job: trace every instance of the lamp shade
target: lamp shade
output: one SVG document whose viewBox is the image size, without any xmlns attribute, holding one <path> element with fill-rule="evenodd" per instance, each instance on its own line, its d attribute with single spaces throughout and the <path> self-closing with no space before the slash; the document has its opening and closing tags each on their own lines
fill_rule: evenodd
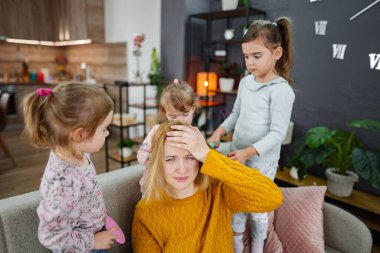
<svg viewBox="0 0 380 253">
<path fill-rule="evenodd" d="M 198 72 L 197 75 L 197 94 L 200 96 L 215 96 L 217 87 L 217 74 L 213 72 Z"/>
</svg>

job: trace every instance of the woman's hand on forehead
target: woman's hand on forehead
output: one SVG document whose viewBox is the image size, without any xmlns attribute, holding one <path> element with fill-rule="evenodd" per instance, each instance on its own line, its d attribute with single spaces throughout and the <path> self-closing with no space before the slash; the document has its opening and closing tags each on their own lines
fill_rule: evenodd
<svg viewBox="0 0 380 253">
<path fill-rule="evenodd" d="M 180 125 L 174 125 L 170 127 L 175 131 L 171 131 L 167 133 L 167 139 L 170 143 L 169 144 L 176 147 L 185 149 L 189 151 L 195 158 L 203 163 L 210 149 L 207 144 L 203 136 L 200 132 L 198 128 L 190 126 Z"/>
</svg>

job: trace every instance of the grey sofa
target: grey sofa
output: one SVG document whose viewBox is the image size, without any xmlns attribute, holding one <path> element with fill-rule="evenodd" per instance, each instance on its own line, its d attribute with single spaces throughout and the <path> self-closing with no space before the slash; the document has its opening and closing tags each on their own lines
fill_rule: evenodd
<svg viewBox="0 0 380 253">
<path fill-rule="evenodd" d="M 0 253 L 37 253 L 50 252 L 38 242 L 37 236 L 38 218 L 36 211 L 40 197 L 39 191 L 33 192 L 1 200 L 0 201 Z M 143 172 L 142 166 L 138 165 L 134 165 L 129 167 L 103 174 L 98 176 L 102 189 L 108 210 L 111 216 L 119 223 L 126 235 L 126 243 L 122 246 L 114 246 L 111 252 L 132 252 L 131 245 L 131 227 L 133 215 L 139 189 L 138 182 Z M 350 253 L 363 252 L 361 253 L 371 252 L 372 244 L 372 239 L 371 234 L 366 225 L 354 216 L 344 210 L 332 205 L 325 203 L 324 208 L 324 231 L 326 248 L 326 252 L 341 252 Z"/>
</svg>

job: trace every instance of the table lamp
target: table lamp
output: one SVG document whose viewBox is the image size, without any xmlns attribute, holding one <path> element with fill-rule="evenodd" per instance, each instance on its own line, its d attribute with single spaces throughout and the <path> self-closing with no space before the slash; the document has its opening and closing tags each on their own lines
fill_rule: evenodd
<svg viewBox="0 0 380 253">
<path fill-rule="evenodd" d="M 197 75 L 197 94 L 200 96 L 215 96 L 217 87 L 217 74 L 213 72 L 198 72 Z"/>
</svg>

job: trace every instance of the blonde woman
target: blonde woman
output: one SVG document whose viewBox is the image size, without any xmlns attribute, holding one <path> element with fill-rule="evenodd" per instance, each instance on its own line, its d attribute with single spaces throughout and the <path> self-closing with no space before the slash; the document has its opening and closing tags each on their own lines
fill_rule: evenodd
<svg viewBox="0 0 380 253">
<path fill-rule="evenodd" d="M 209 148 L 201 133 L 197 128 L 178 121 L 169 121 L 160 125 L 152 139 L 152 152 L 147 174 L 147 189 L 144 197 L 136 207 L 132 231 L 133 248 L 134 252 L 212 252 L 233 252 L 231 223 L 233 212 L 266 212 L 276 209 L 282 202 L 282 194 L 278 187 L 267 177 L 262 175 L 259 171 L 250 169 L 239 163 L 228 158 Z"/>
</svg>

